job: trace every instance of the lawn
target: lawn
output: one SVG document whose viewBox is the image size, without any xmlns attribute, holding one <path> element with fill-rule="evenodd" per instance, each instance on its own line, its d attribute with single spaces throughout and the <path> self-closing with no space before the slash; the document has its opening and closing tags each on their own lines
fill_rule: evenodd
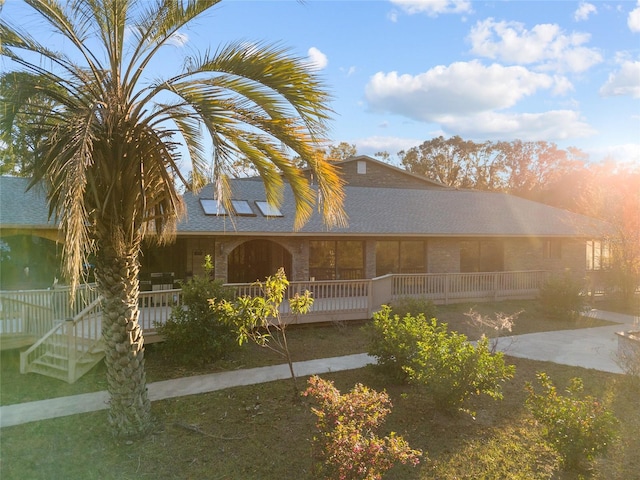
<svg viewBox="0 0 640 480">
<path fill-rule="evenodd" d="M 589 478 L 607 480 L 640 478 L 640 436 L 640 415 L 637 409 L 640 388 L 624 376 L 508 357 L 508 362 L 516 366 L 516 377 L 505 385 L 505 399 L 501 402 L 480 398 L 474 402 L 475 418 L 462 414 L 450 418 L 435 411 L 425 390 L 387 382 L 373 367 L 322 376 L 333 381 L 344 392 L 358 382 L 389 393 L 395 407 L 381 433 L 395 431 L 405 436 L 413 447 L 427 451 L 427 459 L 417 468 L 399 467 L 389 472 L 385 479 L 568 479 Z M 1 479 L 124 479 L 135 478 L 180 479 L 312 479 L 311 443 L 315 418 L 310 411 L 311 401 L 291 395 L 291 382 L 281 381 L 152 403 L 155 425 L 153 434 L 135 441 L 116 441 L 110 437 L 103 411 L 1 429 L 0 475 Z M 562 472 L 555 454 L 540 444 L 540 431 L 524 408 L 524 382 L 533 380 L 537 371 L 546 371 L 562 390 L 572 376 L 582 376 L 586 391 L 604 400 L 621 420 L 620 436 L 589 473 Z M 73 386 L 34 375 L 15 375 L 15 357 L 5 352 L 2 359 L 1 395 L 3 404 L 104 389 L 104 369 L 100 366 Z M 290 335 L 294 359 L 299 360 L 366 351 L 360 325 L 331 325 L 293 329 Z M 283 362 L 281 358 L 254 346 L 230 354 L 225 361 L 193 370 L 167 363 L 152 346 L 148 349 L 147 364 L 149 382 L 184 375 Z M 580 326 L 572 322 L 543 321 L 536 315 L 534 302 L 508 302 L 497 305 L 478 305 L 484 309 L 510 312 L 525 309 L 516 323 L 516 333 L 545 330 Z M 456 329 L 466 326 L 467 305 L 439 309 L 438 317 Z"/>
</svg>

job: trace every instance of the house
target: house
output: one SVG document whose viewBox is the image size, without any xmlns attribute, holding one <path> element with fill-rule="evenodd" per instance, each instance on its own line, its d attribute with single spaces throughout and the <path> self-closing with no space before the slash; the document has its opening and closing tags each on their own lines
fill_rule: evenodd
<svg viewBox="0 0 640 480">
<path fill-rule="evenodd" d="M 299 232 L 294 230 L 294 206 L 291 190 L 285 187 L 284 202 L 280 208 L 267 204 L 261 178 L 232 179 L 233 212 L 226 212 L 214 197 L 211 185 L 196 194 L 188 192 L 183 196 L 188 210 L 186 216 L 179 224 L 176 243 L 163 247 L 145 248 L 141 260 L 141 288 L 151 289 L 158 285 L 169 286 L 176 280 L 202 273 L 205 255 L 211 255 L 215 264 L 214 276 L 230 283 L 248 283 L 271 275 L 282 265 L 292 281 L 368 279 L 391 273 L 445 273 L 523 271 L 570 271 L 583 278 L 588 267 L 599 268 L 599 257 L 607 253 L 599 246 L 607 225 L 590 218 L 507 194 L 454 189 L 366 156 L 357 156 L 338 164 L 345 182 L 345 208 L 349 221 L 347 227 L 328 229 L 317 211 Z M 0 189 L 0 237 L 10 248 L 12 255 L 19 241 L 31 248 L 18 260 L 11 259 L 13 276 L 18 275 L 23 265 L 34 265 L 39 276 L 49 274 L 50 267 L 36 267 L 35 251 L 46 252 L 49 257 L 60 253 L 56 224 L 47 220 L 47 209 L 41 191 L 24 192 L 26 179 L 1 177 Z"/>
</svg>

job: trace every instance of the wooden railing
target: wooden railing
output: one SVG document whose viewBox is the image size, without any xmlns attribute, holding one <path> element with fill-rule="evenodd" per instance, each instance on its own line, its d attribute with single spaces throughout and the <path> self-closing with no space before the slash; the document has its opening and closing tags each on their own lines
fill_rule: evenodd
<svg viewBox="0 0 640 480">
<path fill-rule="evenodd" d="M 32 371 L 41 373 L 73 383 L 83 374 L 100 360 L 103 355 L 98 346 L 101 341 L 101 311 L 100 298 L 98 297 L 74 317 L 66 321 L 59 322 L 41 338 L 29 348 L 20 354 L 20 369 L 22 374 Z"/>
<path fill-rule="evenodd" d="M 435 303 L 442 303 L 446 304 L 457 301 L 480 300 L 484 299 L 497 300 L 512 298 L 530 298 L 535 296 L 546 280 L 548 273 L 544 271 L 515 271 L 511 272 L 496 272 L 441 274 L 403 274 L 393 275 L 393 288 L 391 300 L 395 300 L 401 297 L 421 297 L 431 300 Z"/>
<path fill-rule="evenodd" d="M 327 322 L 368 318 L 371 280 L 363 280 L 333 281 L 314 281 L 290 282 L 289 286 L 285 295 L 285 300 L 281 306 L 280 310 L 282 317 L 289 321 L 294 321 L 298 323 L 304 323 Z M 306 290 L 310 291 L 314 300 L 314 303 L 309 313 L 296 319 L 291 314 L 287 300 L 297 293 L 301 293 Z M 248 295 L 255 296 L 263 294 L 258 284 L 226 284 L 235 289 L 238 296 Z"/>
<path fill-rule="evenodd" d="M 402 297 L 423 297 L 437 304 L 444 304 L 463 301 L 498 300 L 512 298 L 534 298 L 548 274 L 544 271 L 420 274 L 392 274 L 372 279 L 337 281 L 316 281 L 290 282 L 286 298 L 309 289 L 314 299 L 314 304 L 309 314 L 296 320 L 304 323 L 362 319 L 369 318 L 383 304 L 392 302 Z M 0 333 L 32 335 L 39 337 L 46 333 L 58 322 L 75 317 L 85 305 L 92 304 L 97 297 L 96 289 L 92 285 L 81 289 L 78 293 L 76 302 L 72 306 L 68 301 L 68 289 L 10 292 L 0 292 Z M 139 322 L 145 334 L 145 340 L 152 342 L 161 340 L 156 334 L 156 325 L 164 322 L 169 318 L 172 306 L 182 304 L 182 290 L 172 290 L 139 292 Z M 259 287 L 254 284 L 227 284 L 236 289 L 237 295 L 261 295 Z M 284 301 L 281 310 L 282 316 L 290 316 L 288 302 Z"/>
<path fill-rule="evenodd" d="M 75 299 L 71 303 L 70 288 L 65 286 L 42 290 L 0 291 L 0 319 L 4 320 L 18 317 L 25 318 L 46 318 L 50 320 L 64 320 L 72 318 L 86 306 L 94 301 L 99 296 L 94 284 L 80 285 L 76 290 Z"/>
<path fill-rule="evenodd" d="M 182 304 L 182 293 L 180 289 L 173 289 L 171 290 L 139 292 L 139 317 L 138 321 L 143 331 L 145 343 L 153 343 L 163 340 L 157 334 L 157 325 L 165 323 L 170 316 L 172 307 Z"/>
</svg>

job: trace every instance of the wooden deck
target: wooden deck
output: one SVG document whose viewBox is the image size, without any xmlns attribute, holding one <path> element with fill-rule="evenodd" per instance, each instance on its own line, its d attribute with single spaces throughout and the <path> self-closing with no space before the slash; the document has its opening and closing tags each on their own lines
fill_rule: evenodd
<svg viewBox="0 0 640 480">
<path fill-rule="evenodd" d="M 65 300 L 68 293 L 59 289 L 52 291 L 0 292 L 0 349 L 30 347 L 21 352 L 21 372 L 37 372 L 72 383 L 104 357 L 102 334 L 102 313 L 96 289 L 87 286 L 72 306 Z M 316 323 L 339 322 L 369 319 L 384 304 L 388 304 L 404 297 L 418 297 L 428 299 L 437 304 L 471 300 L 495 300 L 511 298 L 534 298 L 546 278 L 546 272 L 503 272 L 472 274 L 422 274 L 388 275 L 379 278 L 358 280 L 290 282 L 287 292 L 288 297 L 309 290 L 315 300 L 309 314 L 297 317 L 291 314 L 286 299 L 281 306 L 281 317 L 288 323 Z M 181 290 L 164 290 L 139 293 L 139 322 L 147 344 L 164 340 L 157 332 L 157 326 L 167 321 L 173 307 L 182 305 Z M 245 284 L 231 284 L 236 290 L 237 295 L 261 295 L 260 286 Z"/>
</svg>

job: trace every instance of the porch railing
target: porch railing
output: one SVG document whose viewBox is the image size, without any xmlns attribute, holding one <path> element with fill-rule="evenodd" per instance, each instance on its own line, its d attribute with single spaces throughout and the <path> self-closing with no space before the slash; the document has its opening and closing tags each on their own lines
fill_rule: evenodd
<svg viewBox="0 0 640 480">
<path fill-rule="evenodd" d="M 395 300 L 403 296 L 428 298 L 436 303 L 447 304 L 451 302 L 484 299 L 501 300 L 511 298 L 529 298 L 536 295 L 548 277 L 548 273 L 544 271 L 512 271 L 505 272 L 460 273 L 426 274 L 403 274 L 393 275 L 393 288 L 391 300 Z"/>
<path fill-rule="evenodd" d="M 326 322 L 361 319 L 368 318 L 370 300 L 371 280 L 363 280 L 329 281 L 295 281 L 290 283 L 280 310 L 282 317 L 289 321 L 294 321 L 298 323 L 307 323 Z M 310 291 L 314 300 L 311 311 L 307 314 L 294 319 L 290 311 L 288 300 L 297 293 L 301 293 L 306 290 Z M 254 296 L 263 295 L 260 287 L 255 284 L 227 284 L 227 286 L 234 288 L 238 296 L 247 295 Z"/>
<path fill-rule="evenodd" d="M 103 358 L 104 352 L 101 346 L 102 333 L 101 328 L 101 313 L 100 298 L 96 297 L 93 301 L 72 318 L 66 321 L 58 322 L 41 338 L 25 351 L 20 353 L 20 373 L 34 372 L 60 379 L 72 383 L 89 370 Z"/>
<path fill-rule="evenodd" d="M 174 306 L 182 304 L 182 293 L 180 289 L 170 289 L 172 290 L 152 291 L 139 292 L 139 315 L 138 322 L 143 331 L 145 343 L 154 343 L 162 340 L 157 333 L 157 325 L 165 322 L 170 316 L 171 310 Z"/>
<path fill-rule="evenodd" d="M 547 277 L 548 273 L 543 271 L 521 271 L 513 272 L 419 274 L 391 274 L 373 279 L 290 282 L 286 298 L 307 289 L 313 294 L 314 304 L 310 313 L 297 319 L 288 319 L 306 323 L 363 319 L 369 318 L 383 304 L 392 302 L 402 297 L 423 297 L 439 304 L 465 301 L 494 300 L 513 298 L 534 298 Z M 79 289 L 74 305 L 68 302 L 68 289 L 20 291 L 16 292 L 0 292 L 0 333 L 3 338 L 3 348 L 9 348 L 6 339 L 11 335 L 22 335 L 29 338 L 31 343 L 44 335 L 56 324 L 75 317 L 85 306 L 94 303 L 98 296 L 95 287 L 91 285 Z M 163 340 L 156 335 L 156 325 L 164 322 L 169 318 L 172 306 L 182 304 L 181 289 L 139 292 L 139 322 L 149 343 Z M 236 289 L 238 295 L 260 295 L 259 287 L 252 284 L 227 284 Z M 288 302 L 284 301 L 281 312 L 285 316 L 290 316 Z"/>
</svg>

